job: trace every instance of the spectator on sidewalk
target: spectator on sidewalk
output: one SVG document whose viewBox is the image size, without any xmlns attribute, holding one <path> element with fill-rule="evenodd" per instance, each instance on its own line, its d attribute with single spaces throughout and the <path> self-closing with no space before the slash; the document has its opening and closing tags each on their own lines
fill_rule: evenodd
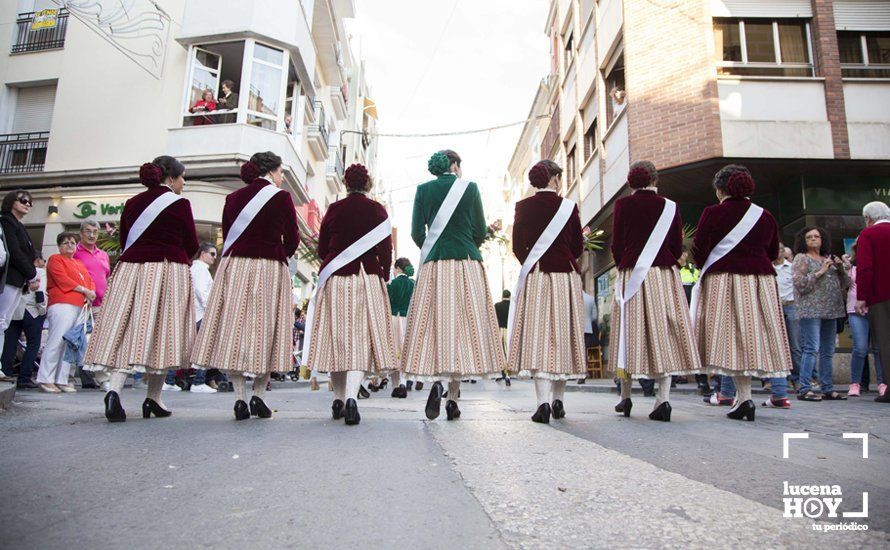
<svg viewBox="0 0 890 550">
<path fill-rule="evenodd" d="M 21 221 L 30 211 L 32 204 L 32 196 L 25 190 L 16 190 L 6 194 L 0 206 L 0 224 L 8 252 L 5 264 L 0 271 L 0 333 L 4 333 L 8 327 L 13 313 L 16 309 L 26 287 L 31 291 L 35 291 L 40 287 L 34 262 L 37 255 L 27 231 Z"/>
<path fill-rule="evenodd" d="M 799 322 L 802 352 L 798 394 L 798 399 L 806 401 L 843 400 L 847 397 L 833 390 L 833 359 L 836 345 L 837 319 L 846 317 L 844 298 L 850 285 L 850 280 L 842 259 L 832 255 L 829 235 L 822 227 L 807 226 L 797 234 L 794 246 L 795 257 L 792 265 L 795 300 Z M 811 379 L 818 360 L 820 394 L 811 389 Z"/>
<path fill-rule="evenodd" d="M 883 366 L 883 381 L 890 381 L 890 256 L 887 251 L 890 250 L 890 206 L 880 201 L 867 203 L 862 212 L 867 226 L 858 237 L 857 256 L 857 301 L 854 307 L 859 315 L 868 315 L 872 337 L 878 345 L 881 362 Z M 874 401 L 890 404 L 890 393 L 884 385 L 884 390 Z"/>
<path fill-rule="evenodd" d="M 64 360 L 64 351 L 65 345 L 63 337 L 77 322 L 85 305 L 89 306 L 96 297 L 95 285 L 84 265 L 73 257 L 77 244 L 77 235 L 70 232 L 63 232 L 56 237 L 60 252 L 50 257 L 47 266 L 47 288 L 48 300 L 47 321 L 48 331 L 46 345 L 42 354 L 37 380 L 41 389 L 49 393 L 75 393 L 74 386 L 68 382 L 70 364 Z"/>
<path fill-rule="evenodd" d="M 200 328 L 209 299 L 213 281 L 210 268 L 215 262 L 217 255 L 217 250 L 215 246 L 206 242 L 201 244 L 198 258 L 193 261 L 190 269 L 195 298 L 195 315 L 197 330 Z M 195 378 L 190 388 L 192 393 L 216 393 L 215 389 L 206 384 L 206 370 L 197 367 Z"/>
<path fill-rule="evenodd" d="M 95 285 L 96 298 L 92 305 L 94 320 L 98 318 L 103 299 L 107 288 L 107 282 L 111 272 L 110 259 L 107 253 L 99 247 L 97 243 L 100 232 L 100 226 L 95 220 L 89 219 L 81 223 L 78 243 L 73 257 L 84 265 Z M 96 374 L 81 370 L 80 376 L 83 389 L 98 389 L 101 384 L 107 384 L 108 377 L 104 372 Z"/>
<path fill-rule="evenodd" d="M 853 340 L 853 350 L 851 360 L 851 381 L 847 395 L 851 397 L 860 397 L 863 369 L 866 365 L 866 359 L 870 349 L 875 359 L 875 369 L 878 382 L 878 394 L 883 395 L 886 391 L 886 384 L 884 383 L 882 363 L 875 339 L 870 337 L 869 323 L 867 315 L 868 307 L 866 306 L 864 314 L 857 313 L 856 302 L 857 289 L 856 278 L 856 254 L 858 245 L 854 244 L 852 248 L 852 255 L 844 259 L 852 264 L 850 275 L 852 283 L 848 292 L 847 303 L 848 320 Z"/>
<path fill-rule="evenodd" d="M 26 344 L 17 376 L 17 389 L 35 389 L 39 387 L 32 379 L 35 364 L 40 348 L 44 323 L 46 316 L 46 261 L 38 255 L 34 263 L 40 282 L 38 290 L 24 294 L 20 303 L 19 310 L 14 313 L 14 318 L 6 332 L 2 356 L 2 364 L 3 372 L 11 377 L 13 372 L 13 365 L 19 344 L 20 335 L 24 332 Z"/>
<path fill-rule="evenodd" d="M 777 277 L 777 281 L 785 325 L 790 347 L 792 361 L 791 380 L 794 387 L 798 385 L 800 370 L 801 351 L 800 344 L 800 334 L 795 303 L 792 262 L 786 259 L 785 251 L 790 250 L 780 243 L 780 256 L 773 264 Z"/>
</svg>

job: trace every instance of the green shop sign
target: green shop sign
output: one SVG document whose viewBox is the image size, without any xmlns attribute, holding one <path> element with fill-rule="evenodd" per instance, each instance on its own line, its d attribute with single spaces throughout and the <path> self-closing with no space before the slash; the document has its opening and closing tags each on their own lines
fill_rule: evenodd
<svg viewBox="0 0 890 550">
<path fill-rule="evenodd" d="M 123 203 L 116 205 L 105 203 L 98 203 L 91 201 L 85 201 L 78 204 L 77 207 L 78 211 L 74 213 L 74 216 L 79 219 L 85 219 L 100 214 L 104 216 L 110 215 L 119 216 L 124 208 L 124 204 Z"/>
</svg>

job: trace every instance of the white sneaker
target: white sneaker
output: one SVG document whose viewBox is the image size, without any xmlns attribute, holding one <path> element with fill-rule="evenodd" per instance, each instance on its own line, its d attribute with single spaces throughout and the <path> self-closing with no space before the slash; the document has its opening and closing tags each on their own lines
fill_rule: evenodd
<svg viewBox="0 0 890 550">
<path fill-rule="evenodd" d="M 177 392 L 181 391 L 181 389 L 178 385 L 164 383 L 163 388 L 162 386 L 162 391 L 173 391 Z"/>
<path fill-rule="evenodd" d="M 190 393 L 215 393 L 218 391 L 205 384 L 198 384 L 190 386 Z"/>
</svg>

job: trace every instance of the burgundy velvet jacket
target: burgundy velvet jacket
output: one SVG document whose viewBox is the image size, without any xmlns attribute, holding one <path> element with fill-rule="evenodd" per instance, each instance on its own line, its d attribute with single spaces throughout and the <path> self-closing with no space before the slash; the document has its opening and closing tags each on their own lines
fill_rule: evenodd
<svg viewBox="0 0 890 550">
<path fill-rule="evenodd" d="M 660 217 L 665 205 L 665 198 L 650 190 L 638 190 L 631 195 L 617 200 L 613 210 L 613 226 L 611 250 L 618 269 L 633 269 Z M 670 267 L 676 265 L 683 248 L 682 220 L 678 208 L 667 235 L 653 263 L 653 267 Z"/>
<path fill-rule="evenodd" d="M 521 263 L 525 261 L 532 248 L 546 228 L 559 208 L 563 198 L 554 192 L 540 191 L 534 195 L 518 202 L 515 209 L 512 244 L 514 254 Z M 568 221 L 549 249 L 545 252 L 538 263 L 539 271 L 549 273 L 581 272 L 576 260 L 583 252 L 583 238 L 578 207 L 576 205 Z"/>
<path fill-rule="evenodd" d="M 709 268 L 708 273 L 726 273 L 776 276 L 772 261 L 778 257 L 779 236 L 777 223 L 770 213 L 764 209 L 763 214 L 749 233 L 735 248 Z M 700 218 L 694 241 L 693 254 L 697 266 L 703 266 L 712 250 L 740 221 L 751 204 L 750 200 L 743 198 L 728 198 L 721 203 L 707 207 Z"/>
<path fill-rule="evenodd" d="M 322 259 L 321 270 L 340 253 L 386 220 L 388 214 L 382 205 L 360 193 L 352 193 L 345 198 L 330 205 L 327 210 L 322 221 L 319 235 L 318 252 Z M 378 275 L 385 281 L 389 280 L 390 266 L 392 259 L 392 240 L 390 235 L 358 259 L 343 267 L 334 273 L 335 276 L 346 276 L 358 274 L 361 265 L 365 273 Z"/>
<path fill-rule="evenodd" d="M 168 261 L 188 265 L 199 248 L 191 206 L 188 200 L 178 200 L 164 209 L 142 234 L 139 238 L 120 258 L 121 262 L 143 263 Z M 163 194 L 174 192 L 168 187 L 162 185 L 150 188 L 126 201 L 121 217 L 120 228 L 120 243 L 123 248 L 130 230 L 142 212 L 157 198 Z"/>
<path fill-rule="evenodd" d="M 300 240 L 296 211 L 290 195 L 286 190 L 279 190 L 260 210 L 238 239 L 226 252 L 226 256 L 276 260 L 286 264 L 298 247 Z M 229 194 L 226 198 L 223 214 L 222 225 L 224 240 L 239 214 L 248 203 L 263 187 L 274 184 L 265 179 L 259 178 L 244 187 Z"/>
<path fill-rule="evenodd" d="M 890 223 L 878 223 L 863 230 L 858 239 L 856 266 L 856 285 L 857 299 L 865 301 L 868 306 L 890 300 L 890 245 Z"/>
</svg>

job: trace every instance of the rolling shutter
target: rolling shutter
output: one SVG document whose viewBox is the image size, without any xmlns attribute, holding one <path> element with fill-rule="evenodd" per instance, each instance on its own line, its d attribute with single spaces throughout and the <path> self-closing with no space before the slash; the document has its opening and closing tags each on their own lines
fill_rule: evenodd
<svg viewBox="0 0 890 550">
<path fill-rule="evenodd" d="M 56 90 L 56 85 L 18 88 L 12 133 L 45 132 L 50 131 Z"/>
<path fill-rule="evenodd" d="M 837 0 L 833 3 L 834 8 L 835 22 L 837 30 L 880 31 L 890 31 L 890 1 L 886 0 Z"/>
<path fill-rule="evenodd" d="M 798 17 L 805 18 L 814 17 L 810 0 L 786 0 L 782 1 L 770 0 L 711 0 L 712 17 L 735 17 L 794 18 Z"/>
</svg>

